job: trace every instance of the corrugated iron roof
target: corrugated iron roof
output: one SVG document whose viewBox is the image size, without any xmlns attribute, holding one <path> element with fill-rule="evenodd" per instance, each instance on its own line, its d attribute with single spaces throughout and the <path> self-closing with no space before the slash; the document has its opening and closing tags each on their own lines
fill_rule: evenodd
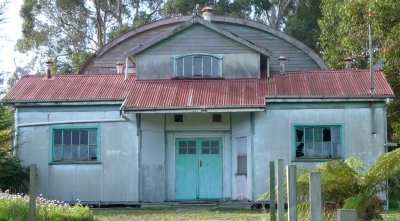
<svg viewBox="0 0 400 221">
<path fill-rule="evenodd" d="M 201 79 L 185 80 L 181 79 L 161 80 L 136 80 L 136 75 L 131 75 L 125 80 L 123 74 L 103 75 L 56 75 L 51 79 L 46 79 L 41 75 L 23 76 L 2 100 L 6 102 L 36 102 L 59 101 L 84 101 L 107 100 L 124 100 L 123 107 L 128 109 L 153 108 L 209 107 L 236 107 L 265 106 L 265 96 L 318 96 L 327 97 L 331 96 L 340 97 L 374 96 L 389 97 L 393 96 L 393 92 L 381 71 L 375 71 L 375 95 L 370 92 L 369 70 L 358 70 L 356 71 L 328 71 L 306 72 L 291 72 L 284 75 L 272 74 L 271 79 Z"/>
<path fill-rule="evenodd" d="M 271 96 L 336 96 L 340 97 L 342 96 L 346 97 L 369 96 L 394 96 L 393 92 L 385 78 L 382 71 L 374 71 L 375 87 L 375 94 L 371 93 L 370 86 L 370 74 L 369 70 L 344 70 L 342 71 L 320 71 L 298 72 L 291 72 L 284 75 L 274 74 L 268 84 L 266 95 Z"/>
</svg>

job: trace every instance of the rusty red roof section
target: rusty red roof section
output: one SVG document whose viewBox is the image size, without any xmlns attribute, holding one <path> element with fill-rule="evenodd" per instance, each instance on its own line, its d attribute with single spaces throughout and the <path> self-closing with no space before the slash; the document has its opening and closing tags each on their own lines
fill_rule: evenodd
<svg viewBox="0 0 400 221">
<path fill-rule="evenodd" d="M 129 109 L 154 108 L 215 107 L 258 107 L 265 106 L 265 97 L 282 97 L 286 96 L 303 97 L 311 96 L 330 97 L 362 97 L 366 96 L 393 97 L 393 92 L 381 71 L 375 71 L 375 95 L 370 92 L 369 70 L 354 70 L 351 71 L 290 72 L 283 75 L 273 73 L 271 79 L 211 79 L 185 80 L 181 79 L 161 80 L 136 80 L 136 75 L 129 75 L 126 81 L 123 74 L 101 75 L 57 75 L 51 79 L 46 79 L 41 75 L 23 76 L 2 100 L 6 102 L 30 102 L 103 101 L 118 100 L 123 101 L 123 108 Z"/>
<path fill-rule="evenodd" d="M 266 95 L 269 96 L 313 96 L 336 97 L 342 97 L 373 96 L 383 96 L 392 97 L 394 94 L 385 77 L 382 71 L 374 71 L 375 93 L 371 93 L 370 86 L 370 74 L 369 70 L 343 70 L 341 71 L 329 71 L 291 72 L 284 75 L 274 74 L 271 79 L 268 85 Z"/>
</svg>

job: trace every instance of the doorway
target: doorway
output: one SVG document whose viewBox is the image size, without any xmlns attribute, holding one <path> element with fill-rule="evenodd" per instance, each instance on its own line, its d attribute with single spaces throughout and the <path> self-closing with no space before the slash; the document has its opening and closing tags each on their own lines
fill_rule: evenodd
<svg viewBox="0 0 400 221">
<path fill-rule="evenodd" d="M 222 138 L 176 138 L 176 145 L 175 149 L 176 161 L 175 167 L 176 171 L 176 187 L 175 191 L 177 200 L 211 199 L 218 199 L 222 198 Z"/>
</svg>

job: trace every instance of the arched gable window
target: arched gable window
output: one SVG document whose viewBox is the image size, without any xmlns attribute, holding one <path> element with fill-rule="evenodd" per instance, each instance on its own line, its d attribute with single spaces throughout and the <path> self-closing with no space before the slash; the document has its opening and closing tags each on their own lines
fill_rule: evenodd
<svg viewBox="0 0 400 221">
<path fill-rule="evenodd" d="M 179 56 L 174 58 L 174 71 L 175 77 L 191 78 L 192 77 L 222 77 L 222 56 L 218 55 L 202 54 L 190 54 L 188 55 Z"/>
</svg>

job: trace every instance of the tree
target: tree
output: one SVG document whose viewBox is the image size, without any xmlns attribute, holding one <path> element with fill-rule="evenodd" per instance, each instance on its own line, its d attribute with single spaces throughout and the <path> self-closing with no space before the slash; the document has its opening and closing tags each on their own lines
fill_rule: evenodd
<svg viewBox="0 0 400 221">
<path fill-rule="evenodd" d="M 284 28 L 284 32 L 289 35 L 299 40 L 308 46 L 315 51 L 318 52 L 320 51 L 319 46 L 320 29 L 317 21 L 321 18 L 322 14 L 320 6 L 321 4 L 321 0 L 299 0 L 298 5 L 296 5 L 295 10 L 293 15 L 288 16 L 287 21 Z"/>
<path fill-rule="evenodd" d="M 295 0 L 252 0 L 252 6 L 255 9 L 254 14 L 254 19 L 267 24 L 276 29 L 281 29 L 286 22 L 286 17 L 292 13 L 295 6 Z"/>
<path fill-rule="evenodd" d="M 232 1 L 228 0 L 221 0 L 217 1 L 213 0 L 168 0 L 165 5 L 164 10 L 164 14 L 168 16 L 172 16 L 189 15 L 195 13 L 195 7 L 197 3 L 200 6 L 199 11 L 205 6 L 212 6 L 214 11 L 213 13 L 217 15 L 222 15 L 234 17 L 244 18 L 248 18 L 251 12 L 251 7 L 250 0 L 236 0 Z M 200 14 L 202 12 L 197 12 Z"/>
<path fill-rule="evenodd" d="M 335 69 L 344 67 L 344 58 L 350 56 L 354 59 L 355 68 L 367 68 L 369 56 L 368 51 L 368 23 L 370 18 L 372 22 L 373 32 L 373 48 L 375 63 L 381 58 L 385 59 L 384 73 L 394 92 L 397 97 L 388 106 L 388 116 L 390 128 L 389 132 L 394 138 L 395 134 L 400 134 L 399 127 L 395 127 L 400 123 L 400 102 L 398 98 L 400 93 L 400 6 L 396 0 L 373 1 L 374 0 L 362 1 L 338 0 L 324 0 L 322 3 L 322 17 L 319 23 L 321 31 L 320 40 L 323 57 L 324 60 L 329 67 Z M 372 12 L 370 17 L 368 12 L 370 8 Z"/>
<path fill-rule="evenodd" d="M 20 15 L 23 21 L 22 28 L 22 38 L 17 41 L 17 50 L 22 53 L 33 52 L 36 56 L 33 63 L 42 63 L 47 57 L 51 57 L 55 60 L 58 71 L 68 72 L 76 72 L 78 69 L 89 56 L 108 42 L 118 34 L 133 27 L 134 22 L 141 19 L 143 25 L 143 17 L 138 16 L 142 11 L 141 7 L 145 7 L 154 11 L 147 13 L 146 21 L 150 21 L 160 15 L 162 3 L 162 1 L 150 0 L 133 0 L 129 1 L 115 0 L 59 0 L 55 1 L 51 0 L 24 0 L 23 4 L 20 11 Z"/>
</svg>

